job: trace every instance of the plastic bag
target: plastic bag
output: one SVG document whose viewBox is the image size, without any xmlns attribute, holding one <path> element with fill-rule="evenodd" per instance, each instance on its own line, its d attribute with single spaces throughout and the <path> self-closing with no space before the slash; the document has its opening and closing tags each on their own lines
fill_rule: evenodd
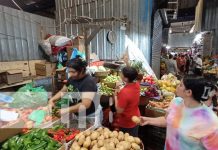
<svg viewBox="0 0 218 150">
<path fill-rule="evenodd" d="M 36 108 L 40 106 L 46 105 L 48 100 L 48 94 L 43 87 L 34 87 L 33 88 L 32 83 L 31 83 L 22 87 L 15 93 L 11 96 L 14 98 L 14 101 L 8 105 L 12 108 Z"/>
</svg>

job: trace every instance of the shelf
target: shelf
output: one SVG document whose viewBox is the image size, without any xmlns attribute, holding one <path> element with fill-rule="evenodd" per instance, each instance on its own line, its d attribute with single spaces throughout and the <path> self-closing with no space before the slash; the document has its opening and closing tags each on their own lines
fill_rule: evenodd
<svg viewBox="0 0 218 150">
<path fill-rule="evenodd" d="M 35 80 L 39 80 L 44 78 L 53 77 L 51 76 L 31 76 L 33 77 L 28 77 L 24 78 L 24 81 L 22 82 L 11 84 L 10 85 L 3 83 L 5 84 L 0 84 L 0 91 L 2 89 L 11 88 L 9 87 L 14 87 L 27 84 L 33 82 Z"/>
<path fill-rule="evenodd" d="M 0 90 L 3 89 L 4 89 L 17 86 L 22 85 L 29 83 L 33 82 L 31 81 L 33 80 L 25 80 L 25 81 L 13 84 L 10 85 L 6 84 L 0 84 Z"/>
</svg>

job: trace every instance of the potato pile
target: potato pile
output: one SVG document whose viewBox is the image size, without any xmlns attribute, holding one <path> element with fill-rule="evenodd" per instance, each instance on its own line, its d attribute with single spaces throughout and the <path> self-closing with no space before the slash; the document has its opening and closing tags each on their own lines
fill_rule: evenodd
<svg viewBox="0 0 218 150">
<path fill-rule="evenodd" d="M 87 131 L 82 132 L 75 137 L 75 141 L 73 143 L 71 147 L 71 150 L 141 150 L 142 148 L 140 147 L 141 143 L 141 140 L 138 138 L 131 136 L 127 133 L 119 132 L 115 131 L 111 132 L 108 128 L 101 128 L 103 127 L 99 128 L 94 131 L 87 130 Z"/>
</svg>

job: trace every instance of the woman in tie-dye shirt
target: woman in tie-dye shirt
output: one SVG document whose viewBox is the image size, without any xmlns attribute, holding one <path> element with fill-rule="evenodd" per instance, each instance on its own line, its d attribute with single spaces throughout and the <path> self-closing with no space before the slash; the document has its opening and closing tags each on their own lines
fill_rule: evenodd
<svg viewBox="0 0 218 150">
<path fill-rule="evenodd" d="M 181 83 L 177 88 L 176 93 L 178 97 L 172 101 L 167 114 L 165 117 L 152 118 L 146 117 L 141 117 L 141 125 L 152 125 L 162 127 L 167 127 L 167 135 L 166 139 L 165 148 L 167 150 L 218 150 L 218 119 L 214 112 L 208 107 L 201 102 L 208 99 L 208 96 L 213 86 L 205 81 L 203 78 L 200 78 L 187 76 L 183 79 Z"/>
</svg>

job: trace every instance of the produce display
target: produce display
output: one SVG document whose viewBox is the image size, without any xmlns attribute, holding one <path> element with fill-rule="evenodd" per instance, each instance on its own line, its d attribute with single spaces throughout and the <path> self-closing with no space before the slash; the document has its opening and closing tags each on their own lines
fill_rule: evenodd
<svg viewBox="0 0 218 150">
<path fill-rule="evenodd" d="M 144 96 L 148 98 L 156 98 L 160 96 L 158 92 L 158 88 L 157 90 L 156 86 L 152 85 L 148 86 L 141 86 L 140 90 L 141 96 Z"/>
<path fill-rule="evenodd" d="M 80 130 L 79 130 L 72 128 L 66 128 L 62 125 L 57 125 L 51 129 L 48 130 L 48 134 L 56 141 L 60 142 L 64 141 L 68 142 L 74 139 L 76 135 L 80 133 Z"/>
<path fill-rule="evenodd" d="M 157 83 L 162 91 L 163 92 L 163 96 L 167 96 L 167 95 L 171 96 L 173 95 L 171 94 L 176 92 L 176 88 L 180 83 L 179 79 L 178 81 L 177 79 L 174 75 L 170 74 L 169 75 L 165 75 L 160 79 L 162 80 L 158 80 Z M 169 93 L 170 92 L 172 93 Z"/>
<path fill-rule="evenodd" d="M 158 109 L 166 110 L 170 105 L 170 104 L 174 97 L 168 97 L 166 98 L 162 101 L 161 102 L 153 101 L 149 101 L 148 107 L 152 107 Z"/>
<path fill-rule="evenodd" d="M 139 61 L 132 61 L 130 64 L 131 67 L 135 68 L 138 72 L 138 73 L 142 73 L 146 72 L 144 68 L 143 67 L 143 62 Z"/>
<path fill-rule="evenodd" d="M 99 89 L 99 93 L 102 95 L 108 96 L 112 96 L 114 93 L 114 89 L 109 87 L 103 83 L 102 82 Z"/>
<path fill-rule="evenodd" d="M 60 148 L 61 146 L 61 144 L 57 142 L 48 136 L 46 130 L 40 129 L 35 129 L 28 133 L 20 136 L 18 135 L 11 138 L 2 145 L 2 149 L 5 150 L 56 150 Z"/>
<path fill-rule="evenodd" d="M 145 82 L 148 83 L 152 85 L 156 84 L 156 79 L 151 75 L 146 75 L 148 76 L 144 76 L 141 82 Z"/>
<path fill-rule="evenodd" d="M 119 76 L 114 75 L 111 75 L 107 76 L 104 80 L 103 78 L 103 82 L 108 83 L 115 83 L 121 80 Z"/>
<path fill-rule="evenodd" d="M 75 141 L 73 143 L 71 147 L 71 150 L 133 150 L 141 150 L 142 148 L 142 144 L 140 139 L 135 137 L 131 136 L 127 133 L 124 134 L 123 132 L 113 131 L 114 132 L 111 131 L 107 128 L 99 128 L 93 131 L 88 130 L 84 132 L 82 132 L 75 137 Z"/>
</svg>

